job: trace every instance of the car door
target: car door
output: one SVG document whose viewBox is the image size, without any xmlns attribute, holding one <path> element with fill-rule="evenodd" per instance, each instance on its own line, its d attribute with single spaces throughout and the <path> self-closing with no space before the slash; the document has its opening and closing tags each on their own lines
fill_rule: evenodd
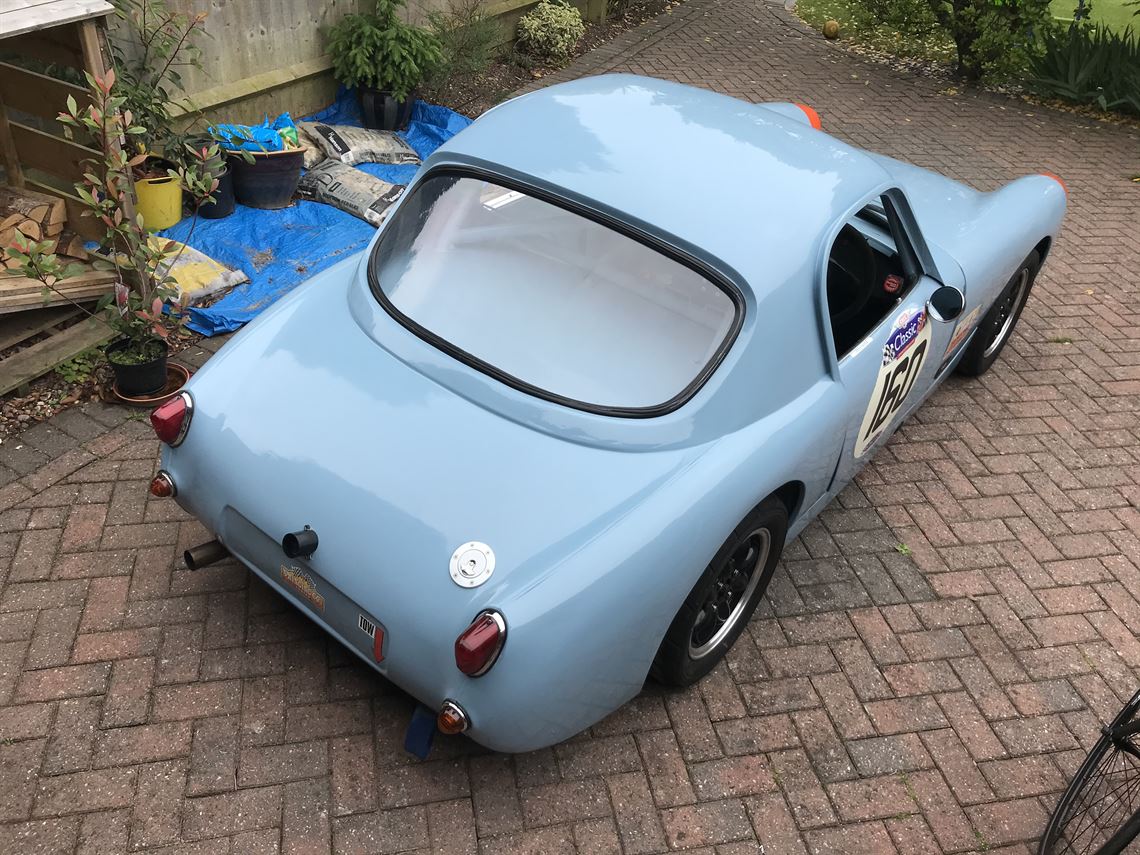
<svg viewBox="0 0 1140 855">
<path fill-rule="evenodd" d="M 861 338 L 842 353 L 833 351 L 846 402 L 847 424 L 844 446 L 831 493 L 838 492 L 932 390 L 965 298 L 960 291 L 942 284 L 901 191 L 893 190 L 882 195 L 879 205 L 872 201 L 868 206 L 884 221 L 877 232 L 861 224 L 880 244 L 879 254 L 894 251 L 893 262 L 902 273 L 887 275 L 904 279 L 890 299 L 878 298 L 876 304 L 882 314 L 868 312 L 864 322 L 868 326 Z M 851 331 L 834 331 L 832 343 L 853 338 Z M 826 303 L 829 289 L 823 288 L 823 297 Z"/>
</svg>

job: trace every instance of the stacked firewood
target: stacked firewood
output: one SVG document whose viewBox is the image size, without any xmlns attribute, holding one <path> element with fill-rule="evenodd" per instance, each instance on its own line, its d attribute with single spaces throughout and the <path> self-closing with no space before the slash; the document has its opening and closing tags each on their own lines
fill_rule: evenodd
<svg viewBox="0 0 1140 855">
<path fill-rule="evenodd" d="M 87 255 L 83 247 L 83 240 L 73 233 L 65 231 L 66 215 L 65 205 L 61 198 L 26 189 L 0 186 L 0 270 L 9 271 L 19 267 L 19 263 L 6 252 L 8 248 L 17 244 L 20 235 L 31 241 L 51 241 L 55 252 L 85 261 Z"/>
<path fill-rule="evenodd" d="M 97 299 L 110 290 L 115 280 L 114 272 L 93 269 L 80 237 L 65 229 L 66 209 L 64 201 L 58 197 L 21 188 L 0 186 L 0 317 L 8 313 Z M 32 242 L 49 242 L 49 249 L 61 256 L 64 264 L 76 261 L 82 262 L 82 272 L 52 283 L 49 289 L 38 278 L 26 278 L 22 275 L 21 264 L 6 251 L 21 242 L 20 235 Z"/>
</svg>

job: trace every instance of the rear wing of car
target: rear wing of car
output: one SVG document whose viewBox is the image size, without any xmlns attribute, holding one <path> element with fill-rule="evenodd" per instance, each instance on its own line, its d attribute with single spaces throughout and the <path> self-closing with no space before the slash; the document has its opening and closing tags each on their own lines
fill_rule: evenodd
<svg viewBox="0 0 1140 855">
<path fill-rule="evenodd" d="M 789 102 L 763 102 L 760 106 L 784 116 L 804 123 L 818 130 L 822 129 L 822 124 L 819 115 L 814 109 L 807 105 Z"/>
</svg>

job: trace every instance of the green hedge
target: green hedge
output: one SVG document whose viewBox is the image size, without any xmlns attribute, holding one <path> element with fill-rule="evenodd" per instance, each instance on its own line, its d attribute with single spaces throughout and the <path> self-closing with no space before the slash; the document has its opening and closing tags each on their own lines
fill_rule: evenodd
<svg viewBox="0 0 1140 855">
<path fill-rule="evenodd" d="M 1095 105 L 1104 110 L 1120 111 L 1140 115 L 1140 43 L 1131 27 L 1119 33 L 1103 25 L 1090 26 L 1074 26 L 1065 30 L 1054 28 L 1044 34 L 1041 53 L 1033 57 L 1030 64 L 1029 85 L 1039 94 L 1061 98 L 1075 103 Z"/>
</svg>

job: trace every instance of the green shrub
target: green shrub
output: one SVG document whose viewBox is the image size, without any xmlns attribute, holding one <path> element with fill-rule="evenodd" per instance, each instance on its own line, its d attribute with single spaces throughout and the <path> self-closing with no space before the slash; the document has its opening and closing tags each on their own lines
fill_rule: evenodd
<svg viewBox="0 0 1140 855">
<path fill-rule="evenodd" d="M 329 30 L 327 48 L 333 62 L 334 76 L 348 87 L 365 87 L 388 92 L 398 101 L 404 101 L 440 59 L 440 47 L 435 37 L 429 32 L 407 24 L 399 18 L 397 11 L 403 4 L 403 0 L 376 0 L 374 14 L 349 14 Z"/>
<path fill-rule="evenodd" d="M 426 14 L 430 29 L 440 46 L 440 60 L 426 80 L 425 87 L 429 93 L 440 93 L 451 80 L 462 80 L 479 74 L 486 70 L 499 53 L 502 38 L 499 20 L 486 13 L 484 0 L 449 0 L 446 8 L 434 10 Z"/>
<path fill-rule="evenodd" d="M 882 25 L 899 33 L 918 38 L 923 38 L 938 30 L 938 24 L 928 0 L 862 0 L 857 11 L 862 29 Z"/>
<path fill-rule="evenodd" d="M 1045 31 L 1051 20 L 1048 0 L 928 0 L 932 12 L 939 25 L 953 40 L 956 50 L 956 70 L 965 79 L 975 81 L 983 77 L 1000 78 L 1015 76 L 1022 72 L 1036 52 L 1040 33 Z"/>
<path fill-rule="evenodd" d="M 535 56 L 557 61 L 566 59 L 584 34 L 585 27 L 577 9 L 560 0 L 544 0 L 519 20 L 517 32 L 518 48 Z"/>
<path fill-rule="evenodd" d="M 186 135 L 174 129 L 180 124 L 172 113 L 183 85 L 181 73 L 186 68 L 201 68 L 200 40 L 205 34 L 206 12 L 190 17 L 170 8 L 179 4 L 162 0 L 114 0 L 116 24 L 109 32 L 108 43 L 116 71 L 114 94 L 125 99 L 121 108 L 131 113 L 133 123 L 145 130 L 132 140 L 138 150 L 162 154 L 180 163 L 186 163 L 183 150 Z M 85 86 L 87 81 L 81 80 L 78 85 Z"/>
<path fill-rule="evenodd" d="M 1066 30 L 1052 28 L 1043 34 L 1043 53 L 1032 61 L 1029 83 L 1040 94 L 1083 104 L 1097 105 L 1104 110 L 1117 110 L 1140 115 L 1140 41 L 1130 27 L 1119 33 L 1103 26 L 1072 26 Z"/>
</svg>

